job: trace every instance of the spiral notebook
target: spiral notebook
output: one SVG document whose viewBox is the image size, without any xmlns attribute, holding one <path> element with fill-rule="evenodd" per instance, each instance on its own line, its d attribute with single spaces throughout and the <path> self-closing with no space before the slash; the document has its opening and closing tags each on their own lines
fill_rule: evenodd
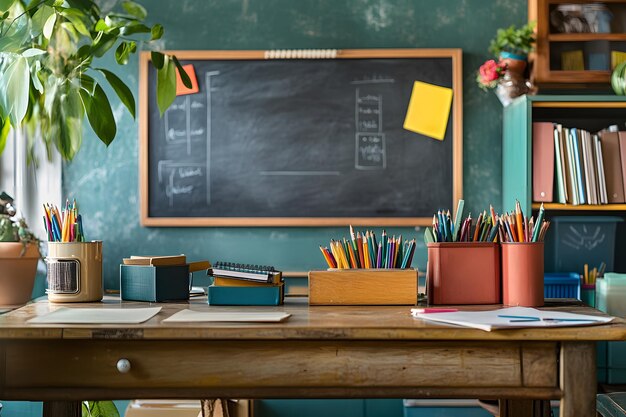
<svg viewBox="0 0 626 417">
<path fill-rule="evenodd" d="M 275 275 L 280 274 L 280 272 L 275 270 L 273 266 L 254 265 L 225 262 L 218 262 L 213 266 L 211 275 L 215 276 L 253 281 L 258 282 L 265 282 L 270 283 Z"/>
</svg>

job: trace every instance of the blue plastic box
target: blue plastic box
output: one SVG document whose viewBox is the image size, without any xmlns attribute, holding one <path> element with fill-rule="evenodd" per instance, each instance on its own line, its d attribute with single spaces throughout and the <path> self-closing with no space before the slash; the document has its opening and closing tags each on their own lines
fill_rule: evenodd
<svg viewBox="0 0 626 417">
<path fill-rule="evenodd" d="M 581 291 L 580 286 L 581 282 L 579 274 L 575 273 L 544 273 L 544 298 L 561 298 L 576 299 L 580 300 Z"/>
<path fill-rule="evenodd" d="M 545 255 L 545 272 L 553 272 L 574 271 L 581 274 L 584 269 L 584 264 L 588 264 L 590 269 L 599 266 L 602 262 L 606 262 L 606 271 L 612 271 L 614 264 L 615 240 L 617 223 L 622 222 L 623 218 L 612 216 L 556 216 L 551 219 L 552 224 L 546 236 Z"/>
</svg>

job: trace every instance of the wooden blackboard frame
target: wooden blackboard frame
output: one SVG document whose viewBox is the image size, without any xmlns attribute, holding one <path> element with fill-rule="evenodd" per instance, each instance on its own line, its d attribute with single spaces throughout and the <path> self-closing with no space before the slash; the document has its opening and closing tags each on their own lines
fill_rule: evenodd
<svg viewBox="0 0 626 417">
<path fill-rule="evenodd" d="M 148 72 L 150 60 L 150 52 L 145 51 L 140 54 L 139 69 L 139 173 L 140 195 L 140 218 L 142 226 L 181 226 L 186 227 L 219 226 L 251 227 L 260 226 L 306 226 L 310 227 L 355 225 L 362 226 L 419 226 L 429 225 L 432 221 L 432 217 L 248 217 L 151 217 L 149 210 L 149 152 Z M 453 203 L 462 197 L 463 178 L 462 139 L 462 49 L 347 49 L 334 51 L 319 50 L 299 51 L 268 51 L 254 50 L 230 51 L 226 50 L 186 51 L 166 51 L 165 53 L 176 55 L 179 60 L 252 60 L 301 58 L 304 53 L 312 59 L 332 57 L 331 59 L 404 58 L 449 58 L 452 63 L 452 88 L 453 92 L 452 111 L 452 153 Z"/>
</svg>

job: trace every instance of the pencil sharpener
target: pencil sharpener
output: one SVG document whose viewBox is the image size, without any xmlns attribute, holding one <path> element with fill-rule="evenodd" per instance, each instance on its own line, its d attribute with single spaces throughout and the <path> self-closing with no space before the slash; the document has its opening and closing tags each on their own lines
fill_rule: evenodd
<svg viewBox="0 0 626 417">
<path fill-rule="evenodd" d="M 46 258 L 48 287 L 46 291 L 50 302 L 83 302 L 100 301 L 103 296 L 102 263 L 102 241 L 92 241 L 90 242 L 48 242 L 48 254 Z"/>
</svg>

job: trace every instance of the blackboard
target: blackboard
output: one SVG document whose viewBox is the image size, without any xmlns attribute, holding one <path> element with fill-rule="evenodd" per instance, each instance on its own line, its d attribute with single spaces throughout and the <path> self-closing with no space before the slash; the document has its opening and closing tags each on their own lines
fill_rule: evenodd
<svg viewBox="0 0 626 417">
<path fill-rule="evenodd" d="M 156 71 L 149 61 L 149 54 L 142 54 L 140 69 L 140 111 L 142 224 L 155 226 L 200 225 L 238 226 L 301 225 L 426 225 L 438 208 L 452 208 L 456 199 L 461 197 L 462 170 L 461 163 L 461 50 L 417 50 L 340 50 L 333 59 L 268 59 L 268 54 L 261 51 L 204 51 L 175 53 L 183 65 L 192 64 L 198 81 L 199 93 L 179 96 L 161 118 L 156 103 Z M 403 129 L 403 124 L 415 80 L 454 89 L 453 102 L 444 140 L 440 141 Z"/>
</svg>

